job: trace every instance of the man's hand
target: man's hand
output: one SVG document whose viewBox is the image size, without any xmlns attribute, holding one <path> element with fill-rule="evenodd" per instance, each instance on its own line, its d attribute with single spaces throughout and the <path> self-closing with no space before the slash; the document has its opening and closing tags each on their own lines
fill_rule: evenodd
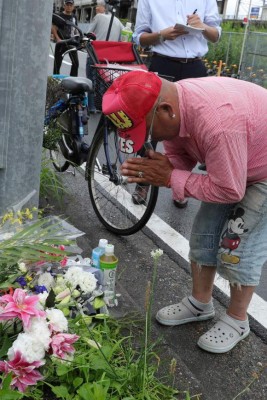
<svg viewBox="0 0 267 400">
<path fill-rule="evenodd" d="M 164 40 L 174 40 L 179 36 L 184 35 L 189 33 L 182 28 L 181 27 L 177 28 L 173 27 L 169 27 L 169 28 L 164 29 L 160 31 L 162 36 L 164 37 Z"/>
<path fill-rule="evenodd" d="M 197 13 L 196 14 L 192 14 L 187 16 L 187 24 L 195 28 L 198 28 L 205 29 L 206 25 L 204 24 L 200 18 Z"/>
<path fill-rule="evenodd" d="M 147 157 L 139 158 L 130 158 L 122 164 L 121 169 L 122 175 L 127 176 L 129 183 L 146 183 L 150 184 L 154 186 L 168 186 L 171 174 L 174 168 L 166 156 L 152 150 L 147 151 Z"/>
</svg>

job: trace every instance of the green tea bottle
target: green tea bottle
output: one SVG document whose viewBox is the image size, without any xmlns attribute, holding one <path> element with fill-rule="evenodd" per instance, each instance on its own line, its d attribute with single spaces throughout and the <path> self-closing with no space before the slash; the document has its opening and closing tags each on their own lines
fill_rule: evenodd
<svg viewBox="0 0 267 400">
<path fill-rule="evenodd" d="M 105 247 L 105 251 L 103 255 L 101 255 L 100 260 L 100 269 L 103 275 L 103 284 L 104 298 L 107 305 L 111 307 L 116 305 L 116 295 L 115 290 L 116 274 L 116 270 L 118 263 L 118 259 L 114 253 L 114 245 L 108 243 Z"/>
</svg>

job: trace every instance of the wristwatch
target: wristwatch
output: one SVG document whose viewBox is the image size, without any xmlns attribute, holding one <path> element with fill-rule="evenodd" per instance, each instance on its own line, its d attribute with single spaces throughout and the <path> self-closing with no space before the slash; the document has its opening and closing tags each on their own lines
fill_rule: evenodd
<svg viewBox="0 0 267 400">
<path fill-rule="evenodd" d="M 158 34 L 158 38 L 160 43 L 162 43 L 166 40 L 165 39 L 161 33 L 161 31 L 159 31 Z"/>
</svg>

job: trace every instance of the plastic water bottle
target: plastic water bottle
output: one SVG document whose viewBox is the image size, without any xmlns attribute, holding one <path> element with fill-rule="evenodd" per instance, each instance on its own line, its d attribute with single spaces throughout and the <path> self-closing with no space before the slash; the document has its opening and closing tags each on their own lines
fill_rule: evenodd
<svg viewBox="0 0 267 400">
<path fill-rule="evenodd" d="M 118 259 L 114 253 L 114 245 L 108 243 L 105 247 L 105 252 L 100 258 L 100 268 L 103 274 L 103 284 L 104 298 L 107 305 L 111 307 L 116 305 L 116 296 L 115 289 L 116 275 L 116 271 L 118 263 Z"/>
<path fill-rule="evenodd" d="M 92 266 L 99 269 L 100 267 L 100 257 L 104 254 L 106 245 L 108 244 L 108 240 L 104 239 L 100 239 L 99 242 L 98 247 L 94 248 L 92 251 L 92 256 L 91 258 L 92 262 Z"/>
<path fill-rule="evenodd" d="M 126 26 L 122 29 L 121 34 L 121 41 L 126 42 L 131 42 L 132 40 L 133 30 L 132 32 L 131 26 L 131 22 L 126 22 Z"/>
</svg>

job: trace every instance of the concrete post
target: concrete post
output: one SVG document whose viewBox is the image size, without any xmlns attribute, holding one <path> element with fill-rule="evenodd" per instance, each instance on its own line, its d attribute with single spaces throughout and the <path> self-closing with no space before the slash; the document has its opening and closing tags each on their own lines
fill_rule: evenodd
<svg viewBox="0 0 267 400">
<path fill-rule="evenodd" d="M 0 131 L 0 215 L 13 206 L 25 203 L 29 200 L 27 206 L 38 206 L 40 169 L 41 161 L 43 126 L 50 36 L 53 0 L 0 0 Z"/>
</svg>

